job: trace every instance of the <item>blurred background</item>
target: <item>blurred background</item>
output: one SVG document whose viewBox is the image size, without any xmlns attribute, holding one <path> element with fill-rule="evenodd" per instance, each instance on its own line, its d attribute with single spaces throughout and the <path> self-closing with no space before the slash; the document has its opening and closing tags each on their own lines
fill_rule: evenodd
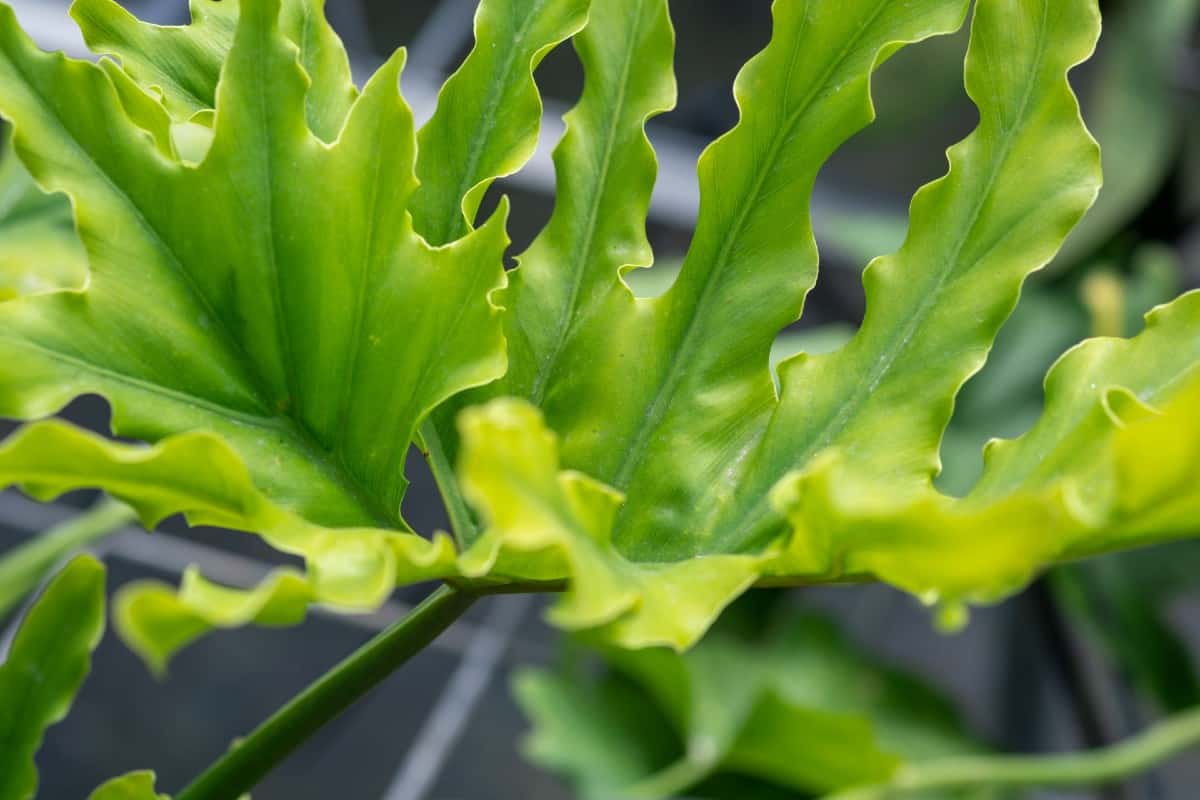
<svg viewBox="0 0 1200 800">
<path fill-rule="evenodd" d="M 791 697 L 792 706 L 852 704 L 897 736 L 936 729 L 948 749 L 1046 752 L 1119 741 L 1166 713 L 1200 703 L 1195 658 L 1200 638 L 1200 546 L 1184 543 L 1061 567 L 1001 607 L 978 610 L 963 633 L 945 637 L 917 601 L 882 587 L 751 593 L 717 631 L 747 658 L 770 650 L 792 677 L 812 676 L 814 697 Z M 260 800 L 347 798 L 370 800 L 552 800 L 577 796 L 603 797 L 604 771 L 669 763 L 687 744 L 636 666 L 566 645 L 541 620 L 539 599 L 489 598 L 427 651 L 280 766 L 253 795 Z M 1106 186 L 1099 202 L 1054 263 L 1032 279 L 987 368 L 966 386 L 944 445 L 943 489 L 964 492 L 981 469 L 980 448 L 988 438 L 1020 434 L 1040 410 L 1042 376 L 1058 354 L 1084 336 L 1135 334 L 1146 310 L 1200 284 L 1200 56 L 1196 33 L 1198 0 L 1104 1 L 1105 31 L 1098 57 L 1075 74 L 1087 120 L 1104 147 Z M 154 768 L 164 792 L 177 789 L 288 698 L 401 614 L 428 589 L 414 586 L 370 618 L 315 614 L 297 629 L 221 632 L 186 650 L 159 681 L 112 636 L 106 638 L 71 717 L 51 730 L 39 757 L 44 798 L 81 798 L 105 779 L 129 769 Z M 945 171 L 944 148 L 969 132 L 977 118 L 960 85 L 965 32 L 905 49 L 882 68 L 873 85 L 879 120 L 842 149 L 823 172 L 812 207 L 824 270 L 801 323 L 780 336 L 779 355 L 837 347 L 863 314 L 860 272 L 869 259 L 899 246 L 912 191 Z M 650 126 L 662 167 L 649 221 L 659 265 L 629 276 L 642 295 L 665 289 L 687 246 L 698 204 L 694 165 L 702 146 L 737 122 L 730 89 L 736 71 L 770 36 L 769 0 L 683 0 L 674 2 L 680 106 Z M 404 90 L 420 120 L 432 113 L 438 85 L 468 51 L 475 0 L 328 0 L 330 19 L 345 40 L 360 79 L 399 44 L 411 48 Z M 252 585 L 281 559 L 255 539 L 170 523 L 155 537 L 131 528 L 90 545 L 110 567 L 110 590 L 145 576 L 173 580 L 192 562 L 217 582 Z M 547 220 L 554 204 L 550 150 L 563 129 L 559 118 L 579 94 L 582 72 L 571 48 L 559 47 L 536 73 L 547 100 L 541 147 L 530 166 L 492 191 L 512 195 L 514 253 L 520 252 Z M 69 208 L 38 193 L 8 158 L 0 162 L 0 264 L 36 256 L 52 267 L 83 256 L 71 242 Z M 71 518 L 96 499 L 83 493 L 43 507 L 11 492 L 0 494 L 0 554 Z M 1035 795 L 1112 800 L 1189 800 L 1200 795 L 1200 754 L 1121 787 L 1088 793 Z M 8 0 L 41 46 L 85 54 L 64 0 Z M 801 796 L 745 768 L 690 786 L 682 796 L 741 799 Z M 420 458 L 413 458 L 405 514 L 420 531 L 443 526 L 440 504 Z M 123 0 L 141 17 L 168 25 L 187 22 L 186 0 Z M 108 412 L 101 400 L 83 398 L 64 413 L 77 422 L 105 431 Z M 48 251 L 41 236 L 47 226 L 65 232 L 61 246 Z M 6 639 L 20 605 L 0 605 Z M 534 746 L 524 746 L 535 724 L 541 732 Z"/>
</svg>

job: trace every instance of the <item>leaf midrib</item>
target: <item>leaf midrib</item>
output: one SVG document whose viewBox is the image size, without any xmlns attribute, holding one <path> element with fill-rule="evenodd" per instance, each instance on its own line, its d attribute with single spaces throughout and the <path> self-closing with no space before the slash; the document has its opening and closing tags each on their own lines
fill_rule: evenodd
<svg viewBox="0 0 1200 800">
<path fill-rule="evenodd" d="M 536 376 L 530 395 L 532 402 L 541 407 L 549 380 L 553 374 L 568 340 L 579 321 L 575 312 L 578 305 L 587 263 L 591 260 L 602 202 L 607 196 L 607 178 L 615 148 L 617 128 L 623 120 L 634 51 L 639 43 L 646 0 L 638 0 L 635 13 L 636 20 L 625 50 L 618 93 L 607 131 L 600 168 L 596 174 L 601 177 L 593 183 L 593 191 L 588 193 L 591 199 L 586 224 L 586 233 L 581 243 L 574 251 L 569 268 L 571 280 L 565 312 L 559 316 L 551 342 L 552 348 Z M 604 191 L 594 190 L 597 185 L 606 186 Z"/>
<path fill-rule="evenodd" d="M 1007 161 L 1018 135 L 1018 125 L 1011 125 L 1002 131 L 1002 145 L 993 161 L 982 190 L 976 199 L 969 216 L 970 221 L 938 271 L 929 291 L 923 294 L 920 303 L 906 319 L 897 336 L 885 337 L 887 343 L 883 350 L 871 363 L 865 380 L 857 382 L 856 389 L 847 400 L 839 404 L 836 415 L 821 428 L 822 433 L 814 443 L 805 449 L 801 458 L 806 460 L 816 451 L 828 445 L 860 410 L 867 398 L 871 396 L 924 323 L 931 310 L 936 307 L 951 276 L 962 267 L 957 261 L 974 234 L 979 223 L 983 208 L 990 197 L 1000 173 Z M 1043 15 L 1035 60 L 1022 94 L 1018 112 L 1014 118 L 1023 122 L 1026 118 L 1035 83 L 1044 63 L 1047 28 L 1048 0 L 1043 0 Z M 996 245 L 992 243 L 980 256 L 964 268 L 968 271 L 984 259 Z"/>
<path fill-rule="evenodd" d="M 489 87 L 486 103 L 480 117 L 477 136 L 473 139 L 464 170 L 456 190 L 450 197 L 453 207 L 443 218 L 446 222 L 433 244 L 443 245 L 470 230 L 471 224 L 467 219 L 462 205 L 468 194 L 479 182 L 471 183 L 483 155 L 484 147 L 496 125 L 496 113 L 518 53 L 522 49 L 516 42 L 523 44 L 532 24 L 549 0 L 535 0 L 534 4 L 516 30 L 512 40 L 514 44 L 506 50 L 502 69 L 497 73 L 505 79 L 492 81 Z M 540 109 L 541 102 L 539 97 L 538 104 Z"/>
<path fill-rule="evenodd" d="M 366 233 L 359 278 L 356 284 L 349 342 L 350 348 L 347 365 L 343 372 L 341 396 L 338 404 L 340 415 L 339 433 L 342 440 L 346 439 L 349 423 L 349 413 L 353 396 L 353 386 L 357 379 L 362 350 L 358 344 L 361 335 L 366 303 L 366 287 L 369 271 L 376 254 L 376 213 L 368 213 L 366 221 Z M 374 211 L 378 203 L 382 165 L 376 158 L 371 172 L 368 209 Z M 380 127 L 377 123 L 376 130 Z"/>
<path fill-rule="evenodd" d="M 727 236 L 714 264 L 705 277 L 699 296 L 688 319 L 681 341 L 667 373 L 646 413 L 634 439 L 614 474 L 612 485 L 621 490 L 625 490 L 654 433 L 662 423 L 677 389 L 692 361 L 690 354 L 700 333 L 699 322 L 705 315 L 717 283 L 716 276 L 726 271 L 732 253 L 743 234 L 744 227 L 778 156 L 784 142 L 837 70 L 842 65 L 888 5 L 888 0 L 882 0 L 822 74 L 802 101 L 775 133 L 768 157 L 758 171 L 748 202 L 743 203 L 731 236 Z M 797 36 L 789 57 L 792 65 L 799 51 L 801 37 Z"/>
<path fill-rule="evenodd" d="M 930 291 L 924 294 L 918 307 L 908 316 L 897 337 L 886 337 L 887 345 L 870 366 L 865 380 L 857 382 L 855 391 L 844 401 L 838 404 L 836 413 L 818 428 L 820 434 L 801 449 L 783 473 L 794 471 L 810 461 L 813 456 L 832 443 L 858 413 L 867 399 L 872 395 L 922 324 L 925 318 L 936 304 L 951 275 L 956 271 L 958 258 L 973 234 L 988 198 L 1017 137 L 1016 126 L 1009 126 L 1004 132 L 1002 145 L 969 217 L 970 221 L 938 273 Z M 758 530 L 771 514 L 769 497 L 761 488 L 762 484 L 773 485 L 781 476 L 771 472 L 772 477 L 756 483 L 753 493 L 757 498 L 747 513 L 734 525 L 725 526 L 730 538 L 735 531 Z M 1048 0 L 1043 1 L 1043 22 L 1039 35 L 1037 56 L 1024 90 L 1016 119 L 1025 119 L 1034 84 L 1044 62 L 1047 28 Z M 994 244 L 987 247 L 975 264 L 995 248 Z M 762 529 L 766 531 L 778 530 L 780 525 L 773 525 Z M 757 450 L 756 460 L 766 451 L 760 446 Z"/>
</svg>

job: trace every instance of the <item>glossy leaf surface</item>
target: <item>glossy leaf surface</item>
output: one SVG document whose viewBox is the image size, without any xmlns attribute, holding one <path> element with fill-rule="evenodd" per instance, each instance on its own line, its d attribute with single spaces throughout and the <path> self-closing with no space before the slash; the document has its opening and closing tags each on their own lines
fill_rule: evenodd
<svg viewBox="0 0 1200 800">
<path fill-rule="evenodd" d="M 119 58 L 127 74 L 150 92 L 161 96 L 165 107 L 175 119 L 211 122 L 211 113 L 216 107 L 221 69 L 234 42 L 240 7 L 240 0 L 191 0 L 192 24 L 185 26 L 158 26 L 142 22 L 112 0 L 76 0 L 70 10 L 91 50 Z M 310 84 L 305 98 L 306 116 L 312 131 L 326 142 L 335 140 L 358 93 L 351 81 L 350 65 L 340 41 L 324 17 L 324 0 L 282 0 L 279 22 L 280 31 L 299 49 L 299 60 Z"/>
<path fill-rule="evenodd" d="M 82 286 L 87 274 L 86 255 L 75 234 L 70 206 L 63 197 L 49 196 L 38 190 L 27 170 L 6 144 L 0 160 L 0 302 L 19 296 Z"/>
<path fill-rule="evenodd" d="M 533 155 L 543 107 L 533 77 L 533 70 L 554 46 L 579 30 L 587 20 L 588 0 L 490 0 L 480 3 L 475 20 L 476 44 L 462 65 L 443 85 L 435 114 L 421 130 L 416 174 L 421 183 L 412 201 L 412 212 L 417 230 L 433 244 L 441 245 L 459 238 L 471 228 L 484 193 L 495 179 L 515 172 Z"/>
</svg>

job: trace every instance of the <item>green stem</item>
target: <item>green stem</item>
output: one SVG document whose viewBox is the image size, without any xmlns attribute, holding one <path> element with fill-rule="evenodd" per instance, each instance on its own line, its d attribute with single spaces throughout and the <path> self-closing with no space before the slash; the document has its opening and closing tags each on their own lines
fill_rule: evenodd
<svg viewBox="0 0 1200 800">
<path fill-rule="evenodd" d="M 711 761 L 695 760 L 687 756 L 632 786 L 626 791 L 629 798 L 657 798 L 678 796 L 708 777 L 714 771 L 714 765 Z"/>
<path fill-rule="evenodd" d="M 67 556 L 95 541 L 113 533 L 135 519 L 135 513 L 125 504 L 109 498 L 103 498 L 90 509 L 32 539 L 27 543 L 13 550 L 0 559 L 0 617 L 4 616 L 40 584 L 50 570 Z"/>
<path fill-rule="evenodd" d="M 246 793 L 276 765 L 323 726 L 367 693 L 434 640 L 470 607 L 478 595 L 444 586 L 438 589 L 408 615 L 374 638 L 316 681 L 242 740 L 177 795 L 177 800 L 230 800 Z"/>
<path fill-rule="evenodd" d="M 888 784 L 853 789 L 830 796 L 826 800 L 893 800 L 935 790 L 975 787 L 979 786 L 1040 788 L 1073 787 L 1105 784 L 1133 777 L 1190 748 L 1200 746 L 1200 707 L 1167 718 L 1147 730 L 1116 745 L 1075 754 L 1046 756 L 969 756 L 940 759 L 903 767 Z"/>
<path fill-rule="evenodd" d="M 460 548 L 466 548 L 475 538 L 477 533 L 474 518 L 459 489 L 454 468 L 447 457 L 441 437 L 433 420 L 429 419 L 420 427 L 420 435 L 430 467 L 447 511 L 453 532 Z"/>
</svg>

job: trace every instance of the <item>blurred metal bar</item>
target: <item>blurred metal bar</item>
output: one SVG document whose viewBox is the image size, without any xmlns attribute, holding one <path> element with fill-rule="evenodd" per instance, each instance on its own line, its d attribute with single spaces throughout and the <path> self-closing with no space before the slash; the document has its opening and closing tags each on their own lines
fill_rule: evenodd
<svg viewBox="0 0 1200 800">
<path fill-rule="evenodd" d="M 12 7 L 22 27 L 41 48 L 49 50 L 62 50 L 73 56 L 80 57 L 87 56 L 88 52 L 80 32 L 68 15 L 66 3 L 47 2 L 47 0 L 7 0 L 8 5 Z"/>
<path fill-rule="evenodd" d="M 384 800 L 424 800 L 433 788 L 436 780 L 465 729 L 468 720 L 477 707 L 503 659 L 513 635 L 533 605 L 532 596 L 496 597 L 493 607 L 464 653 L 461 662 L 443 689 L 440 698 L 419 731 L 399 770 L 384 795 Z"/>
<path fill-rule="evenodd" d="M 335 29 L 350 53 L 363 53 L 372 51 L 369 24 L 363 6 L 363 0 L 335 0 L 326 4 L 326 13 L 330 23 Z"/>
<path fill-rule="evenodd" d="M 442 0 L 431 13 L 409 46 L 410 63 L 420 70 L 435 74 L 449 74 L 455 66 L 453 60 L 472 40 L 474 16 L 478 0 Z"/>
<path fill-rule="evenodd" d="M 187 2 L 183 0 L 139 0 L 127 4 L 130 11 L 145 19 L 164 25 L 172 25 L 185 24 L 190 16 Z"/>
</svg>

